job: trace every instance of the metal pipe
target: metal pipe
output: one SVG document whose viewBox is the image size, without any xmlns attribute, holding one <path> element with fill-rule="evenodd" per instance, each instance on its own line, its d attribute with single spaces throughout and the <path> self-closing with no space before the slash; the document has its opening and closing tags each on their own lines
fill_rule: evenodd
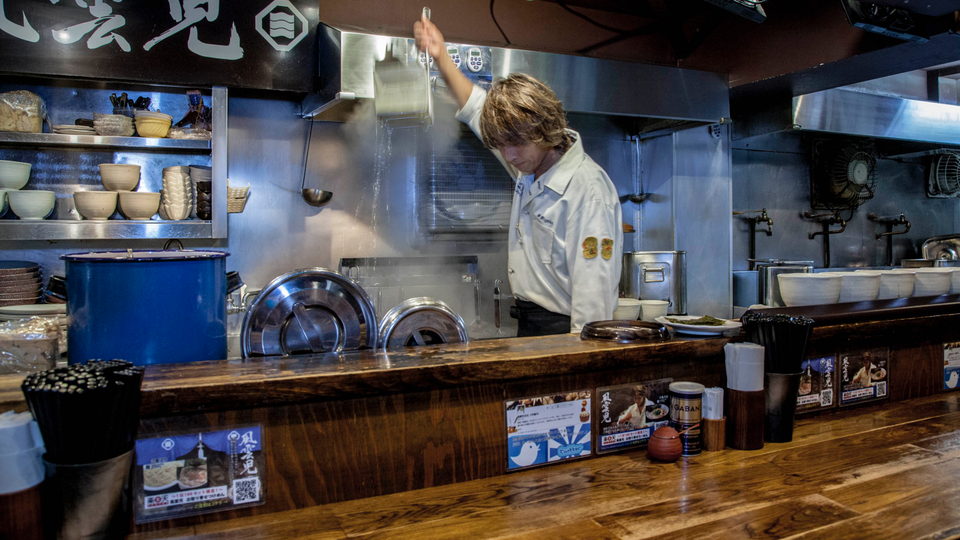
<svg viewBox="0 0 960 540">
<path fill-rule="evenodd" d="M 893 242 L 892 235 L 906 234 L 911 229 L 911 223 L 905 219 L 905 215 L 901 212 L 899 216 L 879 216 L 875 213 L 868 214 L 868 219 L 882 224 L 886 228 L 885 232 L 876 234 L 876 239 L 879 240 L 886 236 L 887 239 L 887 266 L 893 266 Z M 893 231 L 893 227 L 900 224 L 905 225 L 905 229 L 898 231 Z"/>
</svg>

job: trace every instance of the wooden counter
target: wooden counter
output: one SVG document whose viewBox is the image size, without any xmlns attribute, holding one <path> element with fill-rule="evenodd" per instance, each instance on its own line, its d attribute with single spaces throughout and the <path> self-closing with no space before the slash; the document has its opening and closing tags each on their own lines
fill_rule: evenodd
<svg viewBox="0 0 960 540">
<path fill-rule="evenodd" d="M 653 463 L 642 450 L 480 480 L 223 522 L 176 528 L 160 533 L 133 535 L 130 540 L 191 537 L 206 540 L 226 538 L 273 539 L 494 539 L 524 540 L 741 539 L 773 538 L 824 539 L 886 539 L 955 538 L 960 532 L 960 484 L 960 394 L 946 394 L 798 421 L 792 443 L 768 444 L 761 450 L 709 452 L 671 464 Z"/>
</svg>

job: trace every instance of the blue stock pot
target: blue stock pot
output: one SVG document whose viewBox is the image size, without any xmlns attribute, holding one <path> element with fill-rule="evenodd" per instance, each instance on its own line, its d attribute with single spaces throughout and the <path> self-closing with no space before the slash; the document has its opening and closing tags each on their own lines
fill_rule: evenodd
<svg viewBox="0 0 960 540">
<path fill-rule="evenodd" d="M 128 250 L 64 254 L 69 292 L 67 305 L 68 325 L 68 354 L 70 363 L 81 363 L 91 359 L 122 359 L 141 365 L 222 359 L 227 357 L 226 322 L 226 252 L 201 250 L 165 251 Z"/>
</svg>

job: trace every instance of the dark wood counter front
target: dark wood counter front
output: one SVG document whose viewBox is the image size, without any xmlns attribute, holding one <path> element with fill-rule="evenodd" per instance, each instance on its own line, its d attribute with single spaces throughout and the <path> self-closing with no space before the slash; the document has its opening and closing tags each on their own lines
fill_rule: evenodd
<svg viewBox="0 0 960 540">
<path fill-rule="evenodd" d="M 960 471 L 960 394 L 947 394 L 798 421 L 792 443 L 768 444 L 761 450 L 710 452 L 672 464 L 655 463 L 641 450 L 481 480 L 230 521 L 182 527 L 160 533 L 135 535 L 130 540 L 168 538 L 285 540 L 290 539 L 492 539 L 513 540 L 756 539 L 760 538 L 908 540 L 957 537 L 960 532 L 960 487 L 955 480 Z"/>
</svg>

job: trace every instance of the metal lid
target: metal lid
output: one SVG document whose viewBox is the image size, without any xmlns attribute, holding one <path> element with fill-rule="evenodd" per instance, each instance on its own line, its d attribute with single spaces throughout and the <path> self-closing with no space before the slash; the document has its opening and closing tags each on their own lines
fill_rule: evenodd
<svg viewBox="0 0 960 540">
<path fill-rule="evenodd" d="M 586 340 L 610 341 L 627 344 L 653 340 L 662 340 L 669 339 L 669 334 L 665 326 L 657 323 L 634 320 L 612 320 L 587 323 L 581 331 L 580 338 Z"/>
<path fill-rule="evenodd" d="M 754 262 L 759 266 L 812 266 L 815 262 L 811 260 L 796 260 L 764 259 L 746 259 L 750 262 Z"/>
<path fill-rule="evenodd" d="M 228 252 L 207 250 L 135 250 L 129 249 L 124 251 L 108 251 L 67 254 L 59 256 L 63 260 L 78 262 L 133 262 L 156 261 L 171 261 L 205 259 L 223 258 L 229 256 Z"/>
<path fill-rule="evenodd" d="M 374 307 L 364 290 L 348 278 L 325 268 L 312 268 L 299 270 L 277 277 L 262 290 L 248 308 L 241 330 L 241 348 L 243 356 L 266 356 L 334 352 L 377 346 L 376 316 Z"/>
<path fill-rule="evenodd" d="M 693 382 L 680 381 L 671 383 L 668 387 L 669 391 L 680 394 L 690 394 L 688 395 L 702 394 L 705 388 L 704 385 Z"/>
<path fill-rule="evenodd" d="M 443 302 L 426 297 L 410 298 L 391 309 L 384 317 L 379 326 L 379 347 L 384 348 L 430 345 L 446 343 L 469 342 L 465 325 L 461 317 Z"/>
</svg>

